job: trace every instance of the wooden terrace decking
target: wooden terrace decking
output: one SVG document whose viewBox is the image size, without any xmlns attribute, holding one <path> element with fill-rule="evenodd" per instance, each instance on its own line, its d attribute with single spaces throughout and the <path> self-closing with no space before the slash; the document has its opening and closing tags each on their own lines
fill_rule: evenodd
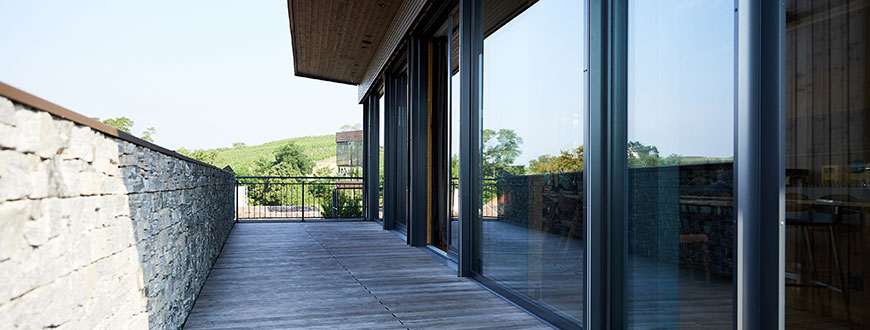
<svg viewBox="0 0 870 330">
<path fill-rule="evenodd" d="M 550 328 L 543 323 L 469 279 L 457 277 L 455 271 L 424 250 L 406 245 L 401 239 L 372 222 L 309 223 L 241 223 L 236 225 L 200 294 L 185 325 L 186 329 L 320 328 L 439 329 L 481 328 L 522 329 Z"/>
</svg>

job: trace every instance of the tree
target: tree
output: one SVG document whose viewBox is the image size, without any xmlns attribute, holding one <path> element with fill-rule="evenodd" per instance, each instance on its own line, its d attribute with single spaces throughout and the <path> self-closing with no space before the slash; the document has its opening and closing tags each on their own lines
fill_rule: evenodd
<svg viewBox="0 0 870 330">
<path fill-rule="evenodd" d="M 148 127 L 143 131 L 142 135 L 142 139 L 154 143 L 153 136 L 157 134 L 156 133 L 156 129 L 153 127 Z"/>
<path fill-rule="evenodd" d="M 541 155 L 537 159 L 529 161 L 529 172 L 537 174 L 558 173 L 581 172 L 583 169 L 583 146 L 580 146 L 574 149 L 566 151 L 566 150 L 561 151 L 559 156 L 545 155 Z"/>
<path fill-rule="evenodd" d="M 261 158 L 256 161 L 256 175 L 262 176 L 285 177 L 309 176 L 316 164 L 306 156 L 297 144 L 290 142 L 273 152 L 273 158 Z M 268 181 L 264 184 L 249 188 L 248 197 L 253 205 L 301 205 L 302 193 L 286 196 L 286 190 L 303 186 L 293 184 L 303 182 L 299 179 L 281 179 L 275 178 Z M 312 186 L 306 186 L 305 195 L 309 201 L 312 196 L 312 188 L 316 189 L 317 185 Z"/>
<path fill-rule="evenodd" d="M 134 125 L 134 121 L 129 118 L 125 117 L 110 118 L 101 121 L 99 117 L 90 117 L 93 119 L 101 122 L 112 127 L 130 134 L 132 134 L 133 129 Z M 149 127 L 144 129 L 140 138 L 153 143 L 155 141 L 153 139 L 156 134 L 156 129 L 153 127 Z"/>
<path fill-rule="evenodd" d="M 236 142 L 232 144 L 233 149 L 234 148 L 238 148 L 245 147 L 246 145 L 245 143 L 241 142 Z"/>
<path fill-rule="evenodd" d="M 180 148 L 175 151 L 178 153 L 197 160 L 210 164 L 217 166 L 216 164 L 217 156 L 217 150 L 209 150 L 197 149 L 192 151 L 185 148 Z"/>
<path fill-rule="evenodd" d="M 637 167 L 658 166 L 660 162 L 659 151 L 655 146 L 647 146 L 642 144 L 638 141 L 631 141 L 628 143 L 627 154 L 629 167 Z"/>
<path fill-rule="evenodd" d="M 130 134 L 134 123 L 132 120 L 126 117 L 118 117 L 116 118 L 111 118 L 103 120 L 102 119 L 102 123 L 106 124 L 119 130 L 123 131 Z M 99 117 L 94 117 L 93 119 L 100 121 Z"/>
<path fill-rule="evenodd" d="M 484 129 L 482 133 L 482 139 L 483 149 L 482 153 L 483 161 L 483 173 L 484 177 L 495 177 L 505 175 L 518 175 L 523 174 L 524 170 L 523 165 L 512 165 L 516 158 L 521 154 L 520 147 L 523 143 L 523 139 L 516 134 L 513 130 L 507 129 L 500 129 L 497 131 L 490 129 Z"/>
<path fill-rule="evenodd" d="M 274 160 L 262 159 L 258 160 L 259 174 L 267 176 L 302 176 L 311 174 L 315 164 L 303 151 L 296 143 L 289 142 L 274 152 Z"/>
<path fill-rule="evenodd" d="M 343 125 L 340 127 L 340 131 L 343 132 L 354 131 L 361 130 L 361 123 L 357 123 L 352 125 L 348 124 Z"/>
</svg>

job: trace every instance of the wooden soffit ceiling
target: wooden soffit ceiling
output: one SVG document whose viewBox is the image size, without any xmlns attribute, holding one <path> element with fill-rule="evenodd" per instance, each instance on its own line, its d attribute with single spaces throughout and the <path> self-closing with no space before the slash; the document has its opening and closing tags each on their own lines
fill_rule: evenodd
<svg viewBox="0 0 870 330">
<path fill-rule="evenodd" d="M 288 6 L 295 74 L 299 76 L 357 85 L 362 80 L 368 65 L 380 44 L 402 1 L 396 0 L 288 0 Z"/>
</svg>

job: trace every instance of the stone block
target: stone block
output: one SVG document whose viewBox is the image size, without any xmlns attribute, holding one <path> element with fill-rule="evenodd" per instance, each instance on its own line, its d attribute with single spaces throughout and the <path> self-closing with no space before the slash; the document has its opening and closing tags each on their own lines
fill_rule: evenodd
<svg viewBox="0 0 870 330">
<path fill-rule="evenodd" d="M 11 126 L 16 126 L 16 122 L 14 114 L 16 110 L 14 103 L 10 100 L 4 97 L 0 96 L 0 124 Z"/>
<path fill-rule="evenodd" d="M 67 147 L 61 152 L 60 157 L 65 160 L 74 159 L 79 159 L 88 162 L 94 162 L 95 146 L 94 141 L 96 138 L 96 133 L 89 127 L 78 125 L 74 125 L 70 130 L 70 141 Z"/>
<path fill-rule="evenodd" d="M 0 234 L 0 262 L 19 256 L 22 250 L 28 248 L 23 234 L 25 222 L 29 221 L 31 213 L 30 206 L 30 201 L 22 200 L 17 201 L 9 201 L 0 203 Z M 2 289 L 0 289 L 0 303 L 3 299 Z"/>
<path fill-rule="evenodd" d="M 82 160 L 75 159 L 71 160 L 65 160 L 54 163 L 55 172 L 48 178 L 53 181 L 50 184 L 57 188 L 57 196 L 66 197 L 80 196 L 80 178 L 79 173 L 87 168 L 87 164 Z"/>
<path fill-rule="evenodd" d="M 15 149 L 19 137 L 16 127 L 0 123 L 0 147 L 10 149 Z"/>
<path fill-rule="evenodd" d="M 78 179 L 80 187 L 80 194 L 83 196 L 96 195 L 102 193 L 102 178 L 98 173 L 94 172 L 80 172 L 78 175 Z"/>
<path fill-rule="evenodd" d="M 0 201 L 5 200 L 14 200 L 26 197 L 32 187 L 30 172 L 36 157 L 29 157 L 25 154 L 11 150 L 0 150 L 0 187 L 4 187 L 0 191 Z"/>
</svg>

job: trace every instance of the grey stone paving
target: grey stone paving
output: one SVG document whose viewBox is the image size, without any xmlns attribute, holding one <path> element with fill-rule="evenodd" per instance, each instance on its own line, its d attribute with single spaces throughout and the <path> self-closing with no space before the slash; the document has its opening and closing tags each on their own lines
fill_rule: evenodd
<svg viewBox="0 0 870 330">
<path fill-rule="evenodd" d="M 370 222 L 339 223 L 245 223 L 236 225 L 209 277 L 185 325 L 186 329 L 277 328 L 335 328 L 446 329 L 473 328 L 525 329 L 548 328 L 543 323 L 468 279 L 457 277 L 454 271 L 423 250 L 405 245 L 401 239 Z"/>
</svg>

